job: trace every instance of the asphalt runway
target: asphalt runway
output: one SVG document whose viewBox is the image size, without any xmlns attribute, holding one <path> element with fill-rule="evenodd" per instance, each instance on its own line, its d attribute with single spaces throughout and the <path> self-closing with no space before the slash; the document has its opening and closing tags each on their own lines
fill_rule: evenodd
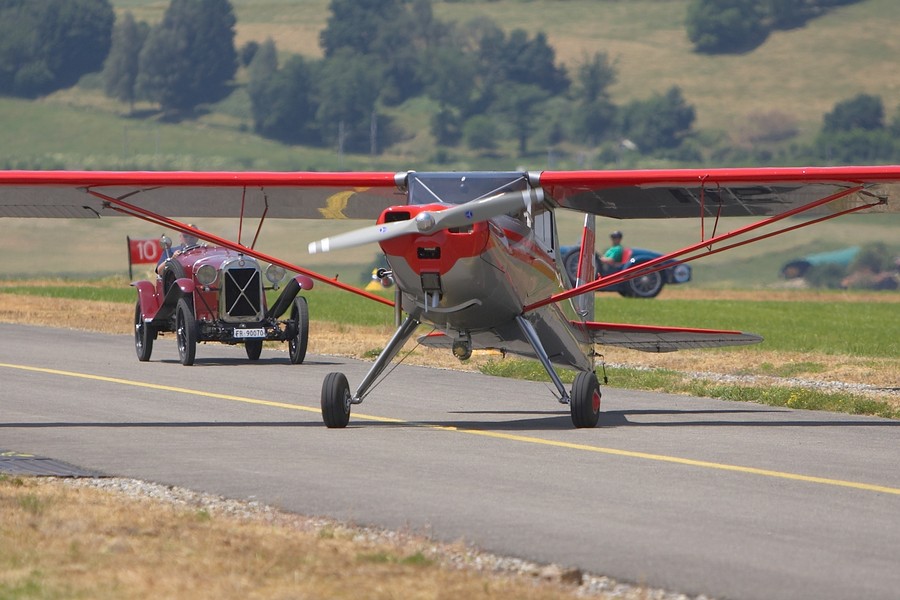
<svg viewBox="0 0 900 600">
<path fill-rule="evenodd" d="M 321 384 L 328 371 L 344 371 L 355 388 L 367 368 L 366 362 L 311 355 L 303 365 L 290 365 L 286 352 L 265 349 L 259 363 L 248 362 L 242 348 L 200 344 L 194 367 L 179 365 L 173 336 L 158 339 L 150 363 L 137 362 L 132 338 L 0 323 L 0 449 L 54 458 L 114 476 L 138 478 L 243 499 L 255 499 L 290 511 L 427 534 L 446 542 L 464 541 L 490 552 L 581 568 L 592 573 L 689 594 L 744 599 L 897 598 L 900 588 L 900 421 L 605 388 L 600 426 L 590 430 L 573 430 L 567 408 L 555 402 L 545 384 L 401 365 L 354 412 L 347 430 L 326 430 L 318 410 Z"/>
</svg>

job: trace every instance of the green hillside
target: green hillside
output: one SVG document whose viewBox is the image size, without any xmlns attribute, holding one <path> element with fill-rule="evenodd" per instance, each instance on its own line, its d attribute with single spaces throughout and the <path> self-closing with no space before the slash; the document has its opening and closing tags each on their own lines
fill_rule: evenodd
<svg viewBox="0 0 900 600">
<path fill-rule="evenodd" d="M 603 51 L 614 59 L 619 70 L 618 82 L 612 89 L 614 101 L 619 104 L 665 90 L 674 85 L 682 87 L 686 100 L 697 108 L 697 128 L 733 132 L 744 124 L 747 114 L 779 110 L 797 119 L 806 137 L 821 126 L 821 118 L 836 102 L 863 92 L 881 96 L 890 115 L 900 103 L 900 72 L 896 67 L 900 44 L 895 28 L 900 24 L 900 4 L 894 0 L 869 0 L 839 8 L 801 28 L 776 32 L 760 47 L 749 54 L 733 56 L 710 56 L 693 53 L 685 32 L 684 20 L 689 0 L 501 0 L 495 1 L 433 2 L 438 18 L 463 22 L 486 16 L 508 30 L 516 28 L 545 32 L 560 61 L 572 69 L 584 56 Z M 318 33 L 328 19 L 328 0 L 232 0 L 238 20 L 236 44 L 273 37 L 280 51 L 319 57 Z M 152 22 L 160 19 L 167 3 L 159 0 L 112 0 L 118 11 L 131 10 L 137 18 Z"/>
<path fill-rule="evenodd" d="M 678 86 L 697 113 L 695 128 L 702 139 L 740 144 L 749 131 L 751 115 L 775 112 L 798 124 L 800 135 L 787 143 L 809 143 L 821 126 L 822 116 L 838 102 L 864 92 L 880 96 L 890 117 L 900 105 L 900 71 L 896 67 L 900 41 L 894 30 L 900 19 L 900 3 L 890 0 L 869 0 L 837 9 L 802 28 L 774 33 L 761 47 L 746 55 L 710 56 L 693 53 L 683 27 L 688 0 L 630 0 L 626 2 L 593 0 L 503 0 L 494 2 L 435 2 L 435 11 L 440 18 L 465 22 L 487 15 L 505 28 L 545 32 L 559 59 L 571 72 L 583 57 L 605 51 L 617 64 L 618 80 L 611 90 L 618 105 Z M 199 119 L 174 125 L 127 117 L 128 108 L 101 95 L 97 77 L 87 77 L 80 86 L 33 102 L 0 98 L 0 167 L 128 168 L 135 165 L 151 165 L 155 168 L 236 168 L 285 169 L 356 168 L 428 168 L 436 153 L 426 127 L 433 107 L 426 101 L 414 100 L 393 113 L 409 137 L 374 162 L 367 157 L 336 156 L 334 151 L 291 148 L 252 136 L 248 99 L 241 89 Z M 233 0 L 238 21 L 236 44 L 273 37 L 280 51 L 319 56 L 318 33 L 328 17 L 328 0 Z M 550 158 L 541 148 L 525 159 L 478 160 L 457 149 L 440 168 L 592 168 L 590 153 Z M 168 3 L 160 0 L 113 0 L 118 11 L 131 10 L 139 20 L 158 21 Z M 648 161 L 636 166 L 658 166 Z"/>
</svg>

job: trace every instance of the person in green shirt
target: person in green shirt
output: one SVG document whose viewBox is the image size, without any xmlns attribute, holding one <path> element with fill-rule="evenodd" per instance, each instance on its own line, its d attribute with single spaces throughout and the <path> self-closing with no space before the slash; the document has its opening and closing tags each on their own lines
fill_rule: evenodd
<svg viewBox="0 0 900 600">
<path fill-rule="evenodd" d="M 602 272 L 608 272 L 621 265 L 623 257 L 622 235 L 621 231 L 615 231 L 610 234 L 611 245 L 600 258 Z"/>
</svg>

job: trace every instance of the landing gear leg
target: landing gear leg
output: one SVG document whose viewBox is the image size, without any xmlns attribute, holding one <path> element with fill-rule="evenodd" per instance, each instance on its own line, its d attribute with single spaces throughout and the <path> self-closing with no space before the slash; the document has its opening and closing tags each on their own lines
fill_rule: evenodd
<svg viewBox="0 0 900 600">
<path fill-rule="evenodd" d="M 570 399 L 568 393 L 563 383 L 556 372 L 532 324 L 526 319 L 520 315 L 515 318 L 520 328 L 530 343 L 543 367 L 544 367 L 559 394 L 559 402 L 563 404 L 570 404 Z"/>
<path fill-rule="evenodd" d="M 350 410 L 351 404 L 360 404 L 378 377 L 414 332 L 420 323 L 416 315 L 409 315 L 402 323 L 368 372 L 354 395 L 350 396 L 349 387 L 346 378 L 342 373 L 332 373 L 327 376 L 323 385 L 321 400 L 323 419 L 328 428 L 345 428 L 349 421 Z"/>
<path fill-rule="evenodd" d="M 559 394 L 559 402 L 570 406 L 571 417 L 575 428 L 590 428 L 595 427 L 599 419 L 600 397 L 599 384 L 593 371 L 579 373 L 574 381 L 571 397 L 567 392 L 566 388 L 556 372 L 532 324 L 522 316 L 517 316 L 516 320 L 520 328 L 528 340 Z"/>
</svg>

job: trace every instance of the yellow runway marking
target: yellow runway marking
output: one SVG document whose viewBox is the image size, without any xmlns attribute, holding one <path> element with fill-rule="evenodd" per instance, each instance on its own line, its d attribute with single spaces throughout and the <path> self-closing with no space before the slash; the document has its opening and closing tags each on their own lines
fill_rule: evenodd
<svg viewBox="0 0 900 600">
<path fill-rule="evenodd" d="M 647 460 L 775 478 L 875 492 L 900 495 L 900 488 L 799 474 L 656 454 L 625 450 L 497 432 L 427 424 L 399 419 L 352 413 L 355 419 L 428 428 L 436 430 L 567 449 Z M 0 367 L 50 374 L 166 391 L 191 395 L 320 414 L 320 408 L 250 398 L 116 378 L 37 367 L 0 363 Z"/>
</svg>

